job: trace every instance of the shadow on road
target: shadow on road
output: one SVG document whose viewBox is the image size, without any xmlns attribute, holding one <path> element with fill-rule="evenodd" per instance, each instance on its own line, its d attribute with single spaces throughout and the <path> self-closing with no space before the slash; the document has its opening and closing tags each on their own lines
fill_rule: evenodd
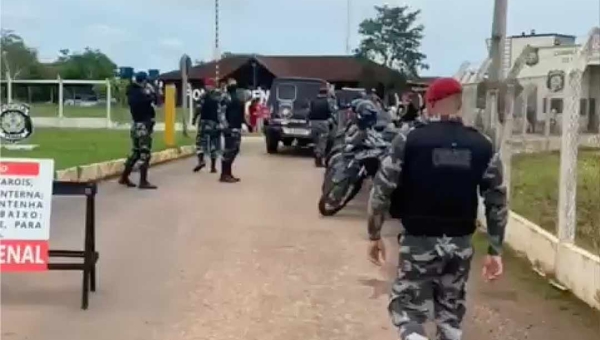
<svg viewBox="0 0 600 340">
<path fill-rule="evenodd" d="M 270 156 L 293 157 L 311 157 L 313 156 L 313 152 L 312 147 L 307 147 L 303 148 L 297 147 L 280 147 L 277 154 L 272 155 Z"/>
</svg>

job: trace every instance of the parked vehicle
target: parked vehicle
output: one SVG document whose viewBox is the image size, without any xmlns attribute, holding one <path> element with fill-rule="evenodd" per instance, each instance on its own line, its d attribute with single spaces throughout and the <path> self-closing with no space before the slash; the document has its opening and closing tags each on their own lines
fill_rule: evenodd
<svg viewBox="0 0 600 340">
<path fill-rule="evenodd" d="M 326 81 L 320 79 L 304 78 L 278 78 L 273 81 L 267 105 L 269 106 L 270 115 L 264 122 L 263 133 L 264 131 L 267 152 L 271 154 L 276 153 L 280 142 L 286 146 L 290 146 L 296 141 L 297 145 L 301 147 L 306 146 L 312 143 L 312 134 L 308 117 L 310 106 L 310 102 L 317 97 L 320 88 L 327 85 Z"/>
<path fill-rule="evenodd" d="M 98 99 L 96 96 L 92 95 L 87 95 L 83 94 L 85 95 L 76 95 L 72 98 L 71 99 L 67 99 L 64 101 L 64 105 L 69 106 L 91 107 L 99 104 Z"/>
</svg>

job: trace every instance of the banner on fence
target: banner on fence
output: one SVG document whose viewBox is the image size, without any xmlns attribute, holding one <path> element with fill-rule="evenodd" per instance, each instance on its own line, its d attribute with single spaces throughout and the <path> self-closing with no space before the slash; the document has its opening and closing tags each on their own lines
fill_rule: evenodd
<svg viewBox="0 0 600 340">
<path fill-rule="evenodd" d="M 4 272 L 13 271 L 47 271 L 50 229 L 50 225 L 54 163 L 52 159 L 15 159 L 1 158 L 0 163 L 0 271 Z"/>
</svg>

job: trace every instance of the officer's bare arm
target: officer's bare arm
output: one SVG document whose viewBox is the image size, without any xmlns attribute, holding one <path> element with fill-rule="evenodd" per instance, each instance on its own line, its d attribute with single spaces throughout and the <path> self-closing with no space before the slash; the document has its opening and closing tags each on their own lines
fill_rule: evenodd
<svg viewBox="0 0 600 340">
<path fill-rule="evenodd" d="M 488 255 L 501 255 L 508 215 L 507 198 L 507 193 L 503 178 L 503 166 L 499 154 L 495 153 L 485 172 L 480 185 L 480 191 L 484 201 L 489 242 Z"/>
<path fill-rule="evenodd" d="M 369 212 L 368 227 L 369 238 L 372 240 L 379 240 L 381 237 L 381 231 L 385 215 L 389 208 L 391 196 L 397 186 L 401 176 L 402 166 L 404 155 L 404 151 L 406 143 L 407 134 L 400 133 L 393 141 L 388 155 L 383 159 L 379 171 L 375 177 L 372 189 L 370 195 L 368 211 Z"/>
</svg>

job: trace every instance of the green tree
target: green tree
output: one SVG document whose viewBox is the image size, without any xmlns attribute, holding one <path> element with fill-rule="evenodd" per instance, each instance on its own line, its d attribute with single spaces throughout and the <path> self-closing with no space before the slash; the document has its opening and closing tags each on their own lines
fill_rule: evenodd
<svg viewBox="0 0 600 340">
<path fill-rule="evenodd" d="M 73 53 L 66 49 L 61 50 L 57 63 L 60 75 L 65 79 L 99 80 L 114 77 L 114 72 L 117 66 L 109 57 L 97 49 L 86 48 L 83 53 Z"/>
<path fill-rule="evenodd" d="M 5 78 L 7 72 L 12 79 L 39 79 L 45 76 L 44 66 L 38 60 L 37 51 L 27 46 L 23 39 L 13 31 L 3 29 L 0 33 L 0 51 L 1 49 L 0 59 L 1 67 L 3 71 L 0 77 Z"/>
<path fill-rule="evenodd" d="M 367 58 L 386 66 L 397 70 L 410 77 L 417 77 L 419 71 L 430 67 L 425 63 L 426 55 L 420 52 L 421 42 L 423 36 L 424 26 L 417 23 L 420 14 L 420 10 L 411 11 L 408 6 L 392 7 L 386 5 L 382 6 L 375 6 L 377 17 L 364 20 L 359 27 L 359 33 L 363 38 L 356 52 L 357 56 Z"/>
</svg>

